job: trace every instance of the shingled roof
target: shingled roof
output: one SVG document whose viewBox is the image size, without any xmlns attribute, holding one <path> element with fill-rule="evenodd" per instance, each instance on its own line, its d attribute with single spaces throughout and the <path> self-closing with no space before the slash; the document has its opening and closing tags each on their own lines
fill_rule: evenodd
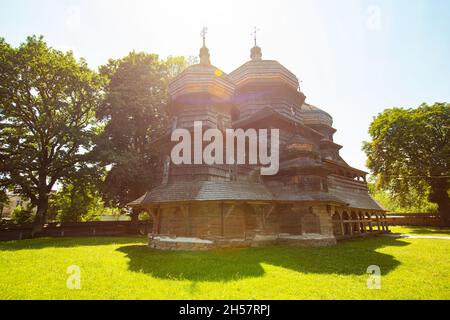
<svg viewBox="0 0 450 320">
<path fill-rule="evenodd" d="M 283 188 L 278 185 L 274 185 L 276 186 L 270 187 L 270 189 L 276 201 L 285 202 L 297 201 L 302 202 L 325 202 L 336 203 L 345 205 L 348 203 L 337 197 L 326 192 L 314 192 L 296 191 L 289 188 Z"/>
<path fill-rule="evenodd" d="M 247 62 L 232 72 L 230 74 L 230 78 L 235 82 L 236 86 L 240 86 L 250 82 L 260 81 L 271 81 L 276 80 L 284 82 L 290 86 L 295 90 L 297 90 L 299 86 L 299 80 L 293 73 L 277 61 L 273 60 L 252 60 Z"/>
<path fill-rule="evenodd" d="M 384 209 L 367 194 L 342 190 L 330 189 L 329 192 L 297 192 L 287 189 L 276 187 L 271 187 L 258 183 L 229 181 L 225 182 L 203 181 L 196 181 L 194 182 L 183 182 L 173 183 L 157 187 L 138 199 L 127 205 L 132 206 L 140 206 L 179 202 L 202 201 L 275 201 L 288 202 L 292 201 L 309 202 L 315 201 L 336 203 L 347 205 L 352 208 L 374 210 L 382 210 Z"/>
<path fill-rule="evenodd" d="M 144 195 L 139 198 L 127 204 L 127 206 L 134 207 L 140 206 L 144 200 L 146 196 L 147 195 Z"/>
<path fill-rule="evenodd" d="M 173 202 L 204 201 L 223 201 L 227 200 L 242 201 L 269 201 L 274 200 L 272 195 L 265 185 L 256 183 L 228 181 L 229 182 L 200 181 L 192 182 L 178 182 L 160 186 L 154 189 L 139 199 L 129 204 L 131 206 L 168 203 Z"/>
<path fill-rule="evenodd" d="M 322 125 L 326 125 L 332 127 L 333 123 L 333 119 L 330 114 L 329 114 L 323 110 L 315 106 L 311 105 L 307 103 L 305 103 L 300 107 L 301 117 L 303 122 L 308 125 L 315 125 L 313 124 Z"/>
<path fill-rule="evenodd" d="M 340 199 L 346 203 L 347 203 L 349 207 L 359 209 L 376 210 L 380 210 L 387 211 L 379 205 L 367 192 L 361 192 L 345 190 L 329 189 L 329 194 Z"/>
</svg>

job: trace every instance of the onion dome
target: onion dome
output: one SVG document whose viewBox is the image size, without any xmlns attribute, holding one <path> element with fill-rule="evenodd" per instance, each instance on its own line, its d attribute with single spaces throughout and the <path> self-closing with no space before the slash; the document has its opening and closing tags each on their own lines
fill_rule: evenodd
<svg viewBox="0 0 450 320">
<path fill-rule="evenodd" d="M 305 103 L 304 103 L 300 109 L 300 115 L 302 120 L 304 124 L 309 125 L 325 125 L 331 127 L 333 124 L 333 118 L 326 112 L 319 108 L 309 104 Z"/>
<path fill-rule="evenodd" d="M 228 75 L 224 72 L 211 64 L 209 51 L 204 42 L 203 41 L 203 46 L 200 50 L 200 63 L 189 67 L 172 81 L 169 84 L 169 93 L 173 101 L 174 101 L 183 96 L 204 95 L 208 95 L 215 100 L 222 101 L 228 101 L 234 96 L 235 85 Z"/>
<path fill-rule="evenodd" d="M 228 75 L 221 70 L 211 65 L 206 65 L 198 64 L 190 67 L 181 74 L 169 84 L 169 93 L 172 99 L 175 100 L 182 96 L 197 94 L 208 94 L 222 101 L 230 100 L 233 96 L 235 87 Z"/>
<path fill-rule="evenodd" d="M 299 80 L 295 75 L 277 61 L 273 60 L 263 60 L 262 55 L 261 48 L 255 45 L 251 50 L 251 60 L 246 63 L 231 73 L 230 76 L 237 86 L 243 86 L 252 83 L 252 84 L 257 83 L 259 84 L 264 83 L 272 83 L 276 81 L 283 83 L 291 87 L 296 91 L 299 89 Z"/>
</svg>

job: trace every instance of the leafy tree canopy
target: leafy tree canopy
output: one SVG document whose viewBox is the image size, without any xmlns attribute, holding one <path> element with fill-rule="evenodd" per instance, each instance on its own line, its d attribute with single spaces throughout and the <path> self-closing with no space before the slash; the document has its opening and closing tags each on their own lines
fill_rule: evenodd
<svg viewBox="0 0 450 320">
<path fill-rule="evenodd" d="M 377 187 L 389 191 L 391 195 L 403 205 L 408 206 L 415 200 L 410 194 L 429 195 L 429 201 L 437 204 L 440 217 L 445 225 L 449 225 L 450 205 L 449 193 L 450 179 L 450 105 L 446 103 L 437 103 L 431 106 L 423 104 L 418 108 L 412 109 L 395 108 L 386 110 L 375 118 L 368 131 L 373 141 L 364 143 L 364 150 L 368 157 L 367 165 L 377 177 Z"/>
<path fill-rule="evenodd" d="M 97 117 L 104 123 L 105 129 L 98 143 L 98 149 L 106 163 L 110 165 L 110 170 L 101 186 L 101 191 L 107 204 L 123 208 L 128 203 L 141 196 L 156 184 L 155 170 L 159 160 L 151 142 L 162 134 L 167 127 L 167 114 L 166 110 L 168 95 L 167 90 L 168 82 L 195 61 L 194 59 L 186 59 L 182 57 L 170 57 L 164 61 L 154 54 L 132 52 L 127 56 L 118 60 L 110 60 L 108 64 L 100 68 L 100 73 L 110 79 L 105 87 L 106 96 L 97 113 Z"/>
<path fill-rule="evenodd" d="M 96 167 L 84 167 L 79 170 L 77 175 L 67 177 L 60 181 L 61 188 L 56 192 L 51 194 L 49 205 L 49 218 L 55 221 L 62 222 L 73 222 L 94 221 L 98 220 L 100 215 L 103 214 L 105 209 L 101 198 L 98 191 L 98 183 L 102 178 L 104 174 L 104 170 L 100 170 Z"/>
<path fill-rule="evenodd" d="M 398 213 L 418 213 L 437 214 L 437 205 L 429 202 L 429 192 L 425 193 L 426 194 L 419 193 L 415 190 L 410 190 L 408 195 L 407 202 L 394 198 L 389 190 L 384 190 L 376 187 L 376 183 L 369 181 L 368 185 L 371 196 L 387 210 L 391 212 Z"/>
<path fill-rule="evenodd" d="M 23 224 L 30 223 L 33 221 L 34 215 L 32 210 L 33 209 L 28 206 L 29 207 L 16 206 L 11 215 L 11 219 L 14 224 L 22 225 Z"/>
<path fill-rule="evenodd" d="M 95 121 L 95 112 L 101 98 L 101 90 L 105 79 L 89 68 L 84 60 L 76 61 L 71 52 L 65 53 L 51 48 L 44 42 L 43 37 L 27 37 L 27 41 L 15 49 L 6 43 L 4 39 L 0 40 L 0 186 L 14 187 L 16 192 L 30 199 L 32 204 L 38 208 L 35 221 L 37 232 L 43 225 L 47 211 L 49 195 L 58 180 L 80 174 L 80 169 L 87 167 L 94 160 L 91 152 L 94 138 L 98 132 Z"/>
</svg>

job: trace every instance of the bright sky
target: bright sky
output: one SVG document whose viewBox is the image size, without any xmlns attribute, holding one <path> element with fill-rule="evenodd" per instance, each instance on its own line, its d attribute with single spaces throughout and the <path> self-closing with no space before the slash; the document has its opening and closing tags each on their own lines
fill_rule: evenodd
<svg viewBox="0 0 450 320">
<path fill-rule="evenodd" d="M 209 30 L 207 41 L 213 64 L 229 73 L 249 59 L 249 50 L 253 44 L 251 34 L 254 26 L 259 26 L 258 44 L 263 50 L 263 58 L 277 60 L 295 73 L 302 82 L 301 87 L 309 103 L 321 107 L 334 117 L 337 143 L 345 145 L 341 153 L 350 165 L 364 169 L 366 159 L 361 149 L 362 141 L 368 139 L 367 129 L 373 117 L 387 107 L 415 107 L 423 102 L 450 101 L 450 2 L 446 0 L 294 0 L 290 1 L 238 0 L 217 1 L 211 0 L 146 0 L 0 0 L 0 35 L 13 45 L 23 42 L 27 35 L 42 34 L 50 45 L 56 48 L 73 51 L 79 57 L 84 57 L 93 68 L 105 63 L 108 59 L 122 57 L 133 49 L 159 54 L 163 59 L 169 55 L 197 55 L 201 45 L 200 30 L 205 25 Z"/>
</svg>

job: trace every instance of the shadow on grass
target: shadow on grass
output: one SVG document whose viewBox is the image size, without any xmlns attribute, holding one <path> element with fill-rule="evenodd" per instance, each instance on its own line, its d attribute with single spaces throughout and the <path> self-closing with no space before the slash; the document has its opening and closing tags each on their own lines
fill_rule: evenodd
<svg viewBox="0 0 450 320">
<path fill-rule="evenodd" d="M 263 276 L 265 271 L 262 265 L 266 264 L 304 273 L 351 275 L 365 275 L 369 265 L 379 265 L 384 276 L 396 268 L 400 263 L 393 256 L 377 252 L 377 249 L 389 246 L 407 246 L 407 242 L 398 239 L 388 238 L 372 238 L 372 239 L 348 241 L 340 244 L 335 247 L 318 248 L 308 247 L 288 247 L 284 246 L 276 247 L 216 250 L 205 252 L 183 252 L 154 250 L 142 245 L 126 246 L 116 249 L 126 255 L 129 260 L 129 269 L 134 272 L 144 273 L 159 278 L 165 279 L 199 281 L 231 281 L 246 278 Z"/>
<path fill-rule="evenodd" d="M 116 244 L 141 244 L 146 243 L 147 239 L 146 237 L 131 236 L 129 237 L 121 237 L 85 237 L 51 238 L 39 238 L 4 242 L 0 242 L 0 251 L 35 250 L 49 248 L 69 248 L 85 246 L 96 246 Z"/>
</svg>

